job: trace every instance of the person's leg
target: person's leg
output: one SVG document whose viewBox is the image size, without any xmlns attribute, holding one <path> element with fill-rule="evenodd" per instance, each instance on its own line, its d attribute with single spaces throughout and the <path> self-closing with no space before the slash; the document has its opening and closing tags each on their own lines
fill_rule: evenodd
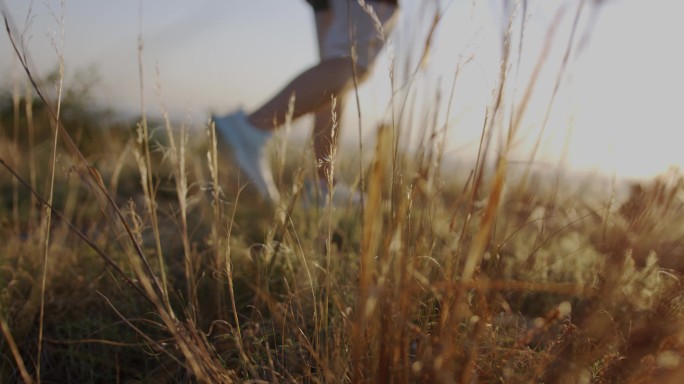
<svg viewBox="0 0 684 384">
<path fill-rule="evenodd" d="M 248 115 L 248 121 L 257 128 L 265 130 L 272 130 L 284 123 L 291 97 L 295 96 L 294 119 L 305 114 L 325 110 L 332 96 L 339 97 L 350 83 L 356 67 L 356 74 L 361 81 L 384 43 L 379 39 L 375 21 L 355 1 L 343 0 L 330 0 L 330 10 L 317 11 L 315 15 L 321 61 L 300 74 L 263 105 Z M 397 7 L 388 4 L 368 1 L 386 32 L 392 27 Z M 356 62 L 352 63 L 351 51 L 353 44 L 357 51 Z"/>
<path fill-rule="evenodd" d="M 294 119 L 308 113 L 315 112 L 330 102 L 331 96 L 338 95 L 342 92 L 353 76 L 351 59 L 344 57 L 338 57 L 324 60 L 300 74 L 272 98 L 248 116 L 249 122 L 256 127 L 265 130 L 273 130 L 284 122 L 290 100 L 293 94 L 295 98 L 294 111 Z"/>
</svg>

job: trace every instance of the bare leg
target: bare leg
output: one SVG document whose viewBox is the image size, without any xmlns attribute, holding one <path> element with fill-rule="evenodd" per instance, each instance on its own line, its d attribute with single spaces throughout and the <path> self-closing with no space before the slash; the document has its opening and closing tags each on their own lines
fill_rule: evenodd
<svg viewBox="0 0 684 384">
<path fill-rule="evenodd" d="M 316 160 L 318 177 L 327 182 L 332 170 L 331 155 L 336 152 L 339 135 L 340 122 L 343 105 L 343 98 L 338 96 L 336 102 L 334 112 L 332 109 L 332 104 L 330 101 L 315 112 L 315 120 L 313 132 L 313 143 Z M 333 133 L 333 121 L 332 114 L 335 113 L 336 117 L 337 126 Z"/>
<path fill-rule="evenodd" d="M 322 107 L 330 102 L 331 96 L 337 96 L 343 92 L 353 75 L 351 59 L 340 57 L 325 60 L 303 72 L 294 79 L 277 94 L 258 109 L 248 116 L 249 122 L 255 127 L 266 130 L 273 130 L 284 122 L 291 96 L 295 95 L 294 115 L 295 119 L 305 114 L 317 111 Z M 330 113 L 329 107 L 326 113 Z"/>
</svg>

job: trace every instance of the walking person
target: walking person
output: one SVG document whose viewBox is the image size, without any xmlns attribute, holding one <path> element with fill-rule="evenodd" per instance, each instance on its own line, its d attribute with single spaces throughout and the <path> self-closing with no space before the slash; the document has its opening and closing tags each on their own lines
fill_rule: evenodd
<svg viewBox="0 0 684 384">
<path fill-rule="evenodd" d="M 383 45 L 376 23 L 381 23 L 385 34 L 389 32 L 396 17 L 398 6 L 395 0 L 308 0 L 314 12 L 319 49 L 320 61 L 301 73 L 260 107 L 250 113 L 238 111 L 228 115 L 214 117 L 217 133 L 223 144 L 229 145 L 241 170 L 254 184 L 263 198 L 275 204 L 279 199 L 279 193 L 275 185 L 265 150 L 266 145 L 274 130 L 285 123 L 291 97 L 294 97 L 293 120 L 310 113 L 314 114 L 313 143 L 317 167 L 317 181 L 324 197 L 328 195 L 328 177 L 331 171 L 330 155 L 335 148 L 337 132 L 334 132 L 332 114 L 340 118 L 344 99 L 343 95 L 353 84 L 354 75 L 362 82 Z M 361 194 L 340 181 L 335 181 L 332 193 L 332 204 L 360 201 Z M 369 13 L 359 3 L 363 3 L 374 11 Z M 336 100 L 333 112 L 332 97 Z M 375 21 L 372 13 L 378 16 Z M 352 46 L 355 52 L 352 59 Z"/>
</svg>

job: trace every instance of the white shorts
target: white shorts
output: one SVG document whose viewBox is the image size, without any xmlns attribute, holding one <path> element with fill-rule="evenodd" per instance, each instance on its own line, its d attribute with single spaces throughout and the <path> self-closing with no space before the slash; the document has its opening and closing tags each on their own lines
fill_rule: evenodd
<svg viewBox="0 0 684 384">
<path fill-rule="evenodd" d="M 315 16 L 318 36 L 319 52 L 321 60 L 342 57 L 351 57 L 351 46 L 355 46 L 357 60 L 356 65 L 361 70 L 368 69 L 383 46 L 383 42 L 372 18 L 355 0 L 329 0 L 330 6 L 329 10 L 317 11 Z M 386 37 L 393 26 L 396 16 L 397 6 L 371 0 L 366 0 L 366 4 L 371 5 L 383 27 L 383 31 Z"/>
</svg>

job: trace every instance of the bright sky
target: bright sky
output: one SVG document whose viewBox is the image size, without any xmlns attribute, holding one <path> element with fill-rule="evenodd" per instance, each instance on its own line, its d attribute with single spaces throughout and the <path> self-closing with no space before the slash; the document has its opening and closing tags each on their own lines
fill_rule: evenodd
<svg viewBox="0 0 684 384">
<path fill-rule="evenodd" d="M 544 134 L 538 160 L 554 166 L 566 150 L 566 165 L 579 170 L 595 169 L 628 177 L 646 177 L 666 171 L 673 163 L 684 169 L 684 124 L 680 112 L 684 99 L 684 25 L 681 21 L 684 3 L 676 0 L 607 0 L 597 10 L 589 0 L 579 21 L 577 38 Z M 239 107 L 253 109 L 300 71 L 316 62 L 316 49 L 311 11 L 304 0 L 143 0 L 142 11 L 143 58 L 147 111 L 154 115 L 160 110 L 155 83 L 161 83 L 161 99 L 173 115 L 201 125 L 211 112 L 227 112 Z M 485 109 L 490 103 L 500 61 L 501 33 L 504 20 L 503 0 L 437 0 L 446 14 L 437 31 L 430 59 L 413 83 L 411 105 L 439 105 L 443 120 L 456 66 L 465 58 L 473 59 L 464 65 L 456 84 L 448 129 L 448 155 L 471 156 L 475 152 Z M 48 37 L 59 33 L 59 25 L 53 13 L 64 16 L 65 34 L 63 55 L 66 62 L 67 82 L 78 72 L 94 66 L 100 78 L 95 90 L 100 103 L 130 113 L 140 113 L 137 43 L 140 23 L 139 0 L 66 0 L 63 11 L 58 0 L 32 1 L 32 12 L 26 35 L 28 49 L 41 74 L 56 67 L 57 57 Z M 508 98 L 520 98 L 559 9 L 564 7 L 552 48 L 519 133 L 520 141 L 511 159 L 525 161 L 541 126 L 569 36 L 574 14 L 581 0 L 530 0 L 519 80 L 509 87 Z M 416 44 L 423 41 L 435 0 L 403 0 L 401 18 L 392 40 L 391 54 L 401 63 L 407 55 L 417 56 Z M 376 74 L 362 89 L 364 137 L 372 137 L 371 126 L 386 116 L 390 93 L 387 55 L 376 64 Z M 7 92 L 19 73 L 4 30 L 0 39 L 0 89 Z M 4 0 L 19 30 L 25 27 L 30 0 Z M 358 140 L 355 127 L 345 131 L 347 143 Z M 582 38 L 587 30 L 592 31 L 586 44 Z M 415 114 L 425 122 L 425 112 Z M 441 91 L 441 102 L 434 101 Z M 513 35 L 520 31 L 517 23 Z"/>
</svg>

